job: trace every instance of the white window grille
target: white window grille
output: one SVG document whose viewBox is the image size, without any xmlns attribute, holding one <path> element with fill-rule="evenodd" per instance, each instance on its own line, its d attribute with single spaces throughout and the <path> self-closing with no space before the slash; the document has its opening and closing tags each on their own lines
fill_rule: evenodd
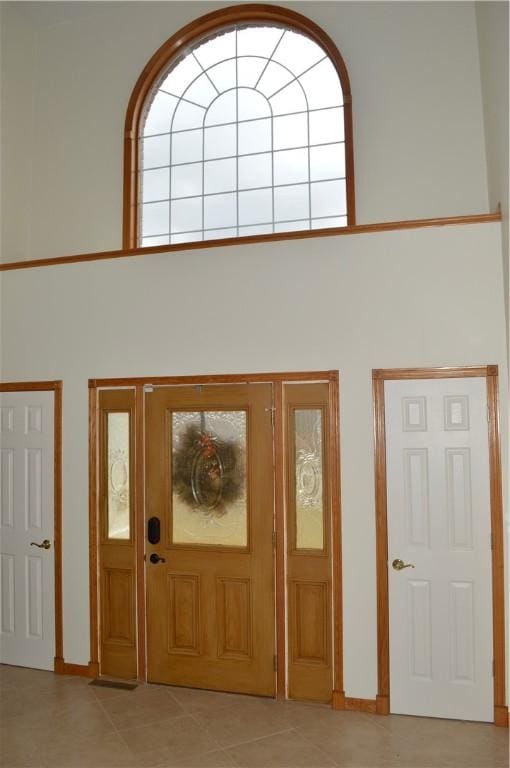
<svg viewBox="0 0 510 768">
<path fill-rule="evenodd" d="M 231 28 L 199 42 L 167 67 L 148 96 L 141 124 L 139 169 L 139 245 L 148 246 L 321 228 L 347 226 L 347 216 L 343 98 L 339 75 L 325 51 L 310 37 L 287 28 L 258 24 Z"/>
</svg>

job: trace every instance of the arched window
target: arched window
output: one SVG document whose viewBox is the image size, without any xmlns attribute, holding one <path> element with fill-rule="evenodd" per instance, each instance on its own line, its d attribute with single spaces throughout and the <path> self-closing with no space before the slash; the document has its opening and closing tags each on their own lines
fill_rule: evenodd
<svg viewBox="0 0 510 768">
<path fill-rule="evenodd" d="M 180 31 L 157 52 L 140 77 L 129 104 L 126 125 L 124 248 L 171 244 L 347 226 L 354 223 L 352 138 L 349 81 L 341 56 L 328 36 L 304 16 L 275 6 L 244 5 L 212 13 Z"/>
</svg>

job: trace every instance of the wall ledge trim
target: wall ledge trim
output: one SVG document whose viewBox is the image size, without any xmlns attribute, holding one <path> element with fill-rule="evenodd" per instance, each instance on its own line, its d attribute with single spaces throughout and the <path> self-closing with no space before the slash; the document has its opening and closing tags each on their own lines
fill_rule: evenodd
<svg viewBox="0 0 510 768">
<path fill-rule="evenodd" d="M 111 259 L 187 251 L 207 248 L 224 247 L 245 244 L 252 244 L 279 241 L 376 233 L 389 231 L 460 225 L 492 223 L 502 221 L 501 210 L 491 213 L 386 222 L 370 224 L 361 224 L 344 227 L 291 232 L 274 233 L 269 235 L 255 235 L 238 238 L 231 238 L 139 248 L 114 250 L 56 257 L 17 261 L 0 264 L 0 271 L 7 271 Z"/>
</svg>

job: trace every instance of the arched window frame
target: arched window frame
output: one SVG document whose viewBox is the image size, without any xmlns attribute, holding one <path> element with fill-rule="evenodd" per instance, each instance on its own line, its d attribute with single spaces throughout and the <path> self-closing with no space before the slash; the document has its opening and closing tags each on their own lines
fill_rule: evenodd
<svg viewBox="0 0 510 768">
<path fill-rule="evenodd" d="M 343 91 L 347 213 L 347 226 L 355 226 L 354 156 L 353 158 L 352 103 L 349 78 L 344 61 L 334 42 L 320 27 L 306 17 L 294 11 L 276 6 L 261 4 L 245 4 L 215 11 L 195 20 L 181 29 L 164 43 L 151 58 L 143 70 L 132 93 L 126 115 L 124 145 L 123 237 L 123 249 L 128 250 L 138 248 L 139 148 L 140 125 L 146 100 L 153 87 L 172 60 L 180 55 L 191 45 L 195 45 L 215 32 L 237 24 L 257 22 L 278 24 L 304 34 L 316 42 L 327 54 L 338 74 Z M 272 240 L 273 234 L 256 235 L 259 240 Z M 318 236 L 322 230 L 316 229 L 314 233 Z M 184 242 L 181 248 L 186 248 L 189 244 Z M 328 228 L 330 234 L 335 231 Z M 215 241 L 208 241 L 212 246 Z"/>
</svg>

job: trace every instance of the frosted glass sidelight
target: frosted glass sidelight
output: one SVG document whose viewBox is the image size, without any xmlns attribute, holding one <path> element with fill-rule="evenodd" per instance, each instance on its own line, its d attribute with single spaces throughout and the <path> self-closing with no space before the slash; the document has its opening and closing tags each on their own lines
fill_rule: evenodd
<svg viewBox="0 0 510 768">
<path fill-rule="evenodd" d="M 108 539 L 130 539 L 130 442 L 129 438 L 130 428 L 130 417 L 129 412 L 108 412 L 107 417 L 107 457 L 108 479 L 107 513 L 108 527 Z"/>
<path fill-rule="evenodd" d="M 303 549 L 324 550 L 323 468 L 323 451 L 322 412 L 319 408 L 294 411 L 295 476 L 295 526 L 296 536 L 295 545 L 296 549 Z"/>
<path fill-rule="evenodd" d="M 171 446 L 172 507 L 172 539 L 174 544 L 245 547 L 248 541 L 248 521 L 246 475 L 246 413 L 242 411 L 208 411 L 204 412 L 176 412 L 172 413 Z"/>
<path fill-rule="evenodd" d="M 271 222 L 273 218 L 272 207 L 272 189 L 265 189 L 243 192 L 239 193 L 239 225 L 250 224 L 257 224 Z"/>
<path fill-rule="evenodd" d="M 209 161 L 204 164 L 204 190 L 206 194 L 231 191 L 236 189 L 236 159 L 228 159 L 226 160 Z"/>
<path fill-rule="evenodd" d="M 189 242 L 197 240 L 346 225 L 347 221 L 343 95 L 339 74 L 323 48 L 305 33 L 276 24 L 243 22 L 212 32 L 210 36 L 191 43 L 178 61 L 170 61 L 146 98 L 141 125 L 139 180 L 140 244 Z"/>
</svg>

